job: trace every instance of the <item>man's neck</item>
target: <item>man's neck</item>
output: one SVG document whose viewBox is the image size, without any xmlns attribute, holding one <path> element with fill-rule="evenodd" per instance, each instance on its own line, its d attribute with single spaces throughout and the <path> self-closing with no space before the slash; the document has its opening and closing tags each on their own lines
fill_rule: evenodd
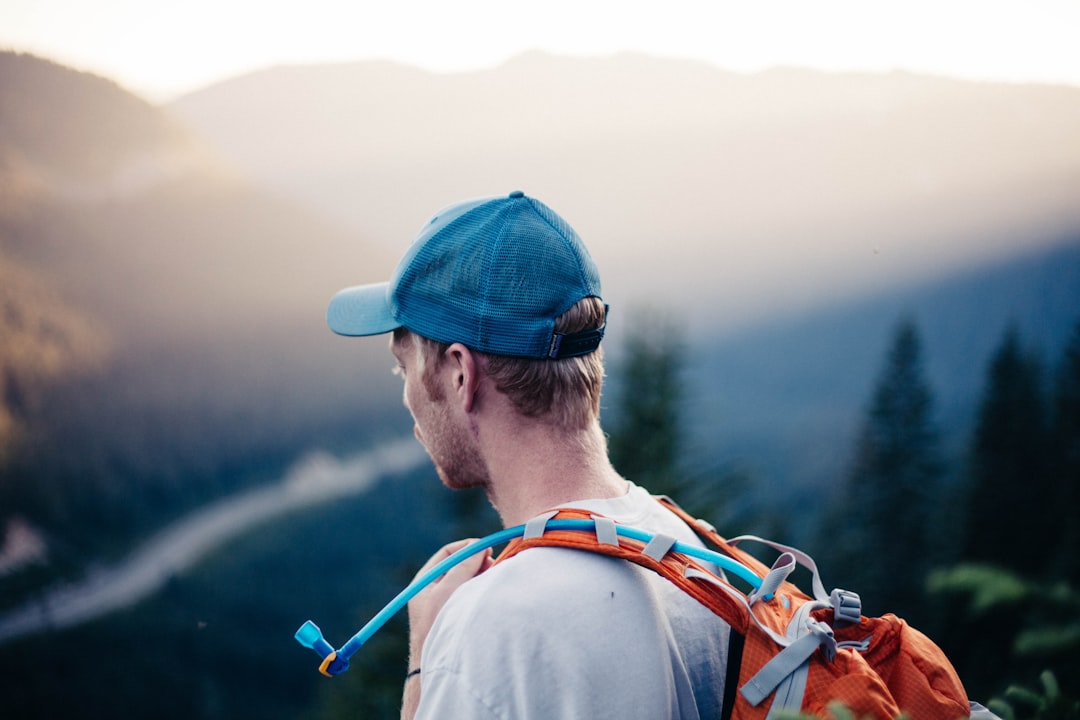
<svg viewBox="0 0 1080 720">
<path fill-rule="evenodd" d="M 598 424 L 581 431 L 567 433 L 540 423 L 531 423 L 505 434 L 486 448 L 491 481 L 489 497 L 501 517 L 504 527 L 515 526 L 544 511 L 576 500 L 620 497 L 628 491 L 628 482 L 617 473 L 608 460 L 604 438 Z"/>
</svg>

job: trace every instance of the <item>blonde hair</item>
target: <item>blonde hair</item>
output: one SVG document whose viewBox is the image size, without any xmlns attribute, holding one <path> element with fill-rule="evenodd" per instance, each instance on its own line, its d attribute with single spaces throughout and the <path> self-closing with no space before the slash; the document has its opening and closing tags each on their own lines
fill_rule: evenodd
<svg viewBox="0 0 1080 720">
<path fill-rule="evenodd" d="M 573 430 L 585 429 L 599 418 L 601 392 L 604 373 L 602 346 L 593 352 L 582 356 L 559 359 L 534 359 L 478 353 L 486 373 L 494 382 L 497 389 L 508 397 L 518 412 L 525 416 Z M 603 327 L 605 320 L 605 307 L 598 297 L 586 297 L 556 319 L 555 332 L 571 333 Z M 437 367 L 443 360 L 448 345 L 417 336 L 421 350 L 429 361 L 426 365 Z"/>
</svg>

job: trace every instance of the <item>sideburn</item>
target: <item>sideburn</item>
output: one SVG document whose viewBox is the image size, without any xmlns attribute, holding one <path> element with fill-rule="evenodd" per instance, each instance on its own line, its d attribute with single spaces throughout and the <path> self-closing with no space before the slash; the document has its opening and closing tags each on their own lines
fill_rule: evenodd
<svg viewBox="0 0 1080 720">
<path fill-rule="evenodd" d="M 424 347 L 423 341 L 418 339 L 417 344 L 417 350 L 423 359 L 421 374 L 422 383 L 428 396 L 430 402 L 443 402 L 446 398 L 445 390 L 436 377 L 436 371 L 445 363 L 445 357 L 442 351 L 436 351 L 432 348 Z"/>
</svg>

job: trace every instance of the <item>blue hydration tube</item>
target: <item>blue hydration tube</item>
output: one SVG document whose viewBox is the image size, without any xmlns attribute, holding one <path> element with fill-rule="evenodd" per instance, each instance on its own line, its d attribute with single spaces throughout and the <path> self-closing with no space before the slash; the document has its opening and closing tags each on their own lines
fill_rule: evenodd
<svg viewBox="0 0 1080 720">
<path fill-rule="evenodd" d="M 472 543 L 450 555 L 408 585 L 339 649 L 335 650 L 324 638 L 318 626 L 308 619 L 295 633 L 295 639 L 302 645 L 315 651 L 323 660 L 319 670 L 328 677 L 340 674 L 348 669 L 350 658 L 394 615 L 403 608 L 419 592 L 459 563 L 480 552 L 522 536 L 526 525 L 520 525 L 491 534 Z M 711 563 L 743 580 L 755 588 L 761 587 L 761 579 L 745 566 L 729 557 L 715 551 L 675 541 L 671 550 Z M 594 520 L 557 519 L 548 521 L 544 530 L 563 530 L 595 532 Z M 646 543 L 651 541 L 655 535 L 631 527 L 616 525 L 617 535 Z"/>
</svg>

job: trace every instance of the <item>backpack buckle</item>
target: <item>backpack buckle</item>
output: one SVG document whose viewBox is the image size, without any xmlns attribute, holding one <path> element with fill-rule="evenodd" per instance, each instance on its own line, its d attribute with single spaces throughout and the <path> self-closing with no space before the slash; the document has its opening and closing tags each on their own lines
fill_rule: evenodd
<svg viewBox="0 0 1080 720">
<path fill-rule="evenodd" d="M 837 588 L 833 590 L 830 596 L 830 603 L 833 607 L 834 615 L 833 621 L 835 627 L 841 627 L 845 625 L 858 624 L 861 619 L 861 598 L 857 593 Z"/>
</svg>

